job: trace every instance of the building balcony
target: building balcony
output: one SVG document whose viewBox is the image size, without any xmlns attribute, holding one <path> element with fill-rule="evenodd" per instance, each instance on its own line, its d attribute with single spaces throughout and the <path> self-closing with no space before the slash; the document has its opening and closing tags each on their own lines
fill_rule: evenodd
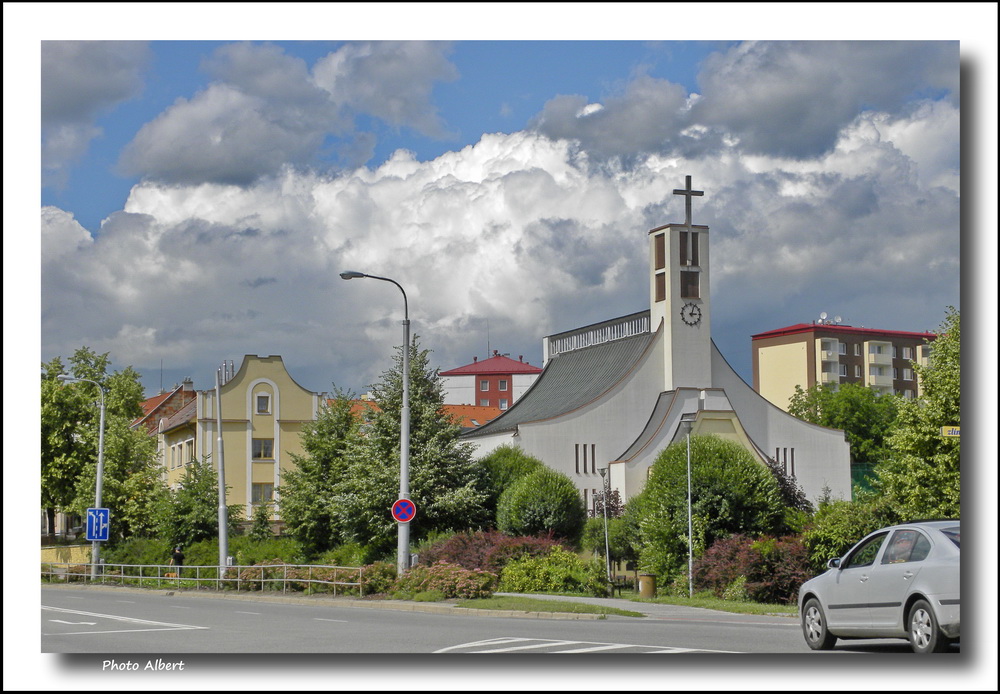
<svg viewBox="0 0 1000 694">
<path fill-rule="evenodd" d="M 883 388 L 887 388 L 891 389 L 893 385 L 893 379 L 891 375 L 879 375 L 869 374 L 867 384 L 870 387 Z"/>
<path fill-rule="evenodd" d="M 829 384 L 839 384 L 841 376 L 838 372 L 828 372 L 824 371 L 820 373 L 820 383 L 824 385 Z"/>
</svg>

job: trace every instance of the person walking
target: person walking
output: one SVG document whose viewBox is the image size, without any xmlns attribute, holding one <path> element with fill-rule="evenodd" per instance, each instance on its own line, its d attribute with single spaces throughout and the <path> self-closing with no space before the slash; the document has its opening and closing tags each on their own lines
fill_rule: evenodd
<svg viewBox="0 0 1000 694">
<path fill-rule="evenodd" d="M 178 578 L 179 578 L 184 559 L 184 555 L 180 547 L 181 546 L 176 546 L 173 550 L 169 564 L 176 567 L 176 573 Z"/>
</svg>

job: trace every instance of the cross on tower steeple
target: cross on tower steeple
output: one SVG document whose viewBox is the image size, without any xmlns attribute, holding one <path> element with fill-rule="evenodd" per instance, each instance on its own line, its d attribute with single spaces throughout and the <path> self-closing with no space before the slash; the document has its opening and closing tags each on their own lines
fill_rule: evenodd
<svg viewBox="0 0 1000 694">
<path fill-rule="evenodd" d="M 690 229 L 692 222 L 692 196 L 703 196 L 705 191 L 698 191 L 692 190 L 692 176 L 686 175 L 685 179 L 686 189 L 674 189 L 672 194 L 685 196 L 685 225 Z"/>
</svg>

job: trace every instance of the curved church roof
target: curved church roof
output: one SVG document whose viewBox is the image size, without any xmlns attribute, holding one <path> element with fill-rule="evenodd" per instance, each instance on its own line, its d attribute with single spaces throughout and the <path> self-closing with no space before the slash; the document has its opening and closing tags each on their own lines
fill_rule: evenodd
<svg viewBox="0 0 1000 694">
<path fill-rule="evenodd" d="M 657 334 L 646 332 L 581 349 L 561 353 L 551 358 L 531 388 L 502 415 L 491 422 L 470 432 L 465 436 L 472 437 L 495 434 L 516 429 L 521 424 L 546 420 L 571 412 L 595 400 L 619 383 L 632 371 L 654 341 Z"/>
</svg>

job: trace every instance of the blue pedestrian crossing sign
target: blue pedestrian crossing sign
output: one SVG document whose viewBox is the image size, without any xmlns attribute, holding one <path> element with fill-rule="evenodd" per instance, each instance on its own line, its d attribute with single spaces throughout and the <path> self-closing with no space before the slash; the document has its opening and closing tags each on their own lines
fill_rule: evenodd
<svg viewBox="0 0 1000 694">
<path fill-rule="evenodd" d="M 88 508 L 86 514 L 86 541 L 105 541 L 109 540 L 110 511 L 106 508 Z"/>
</svg>

